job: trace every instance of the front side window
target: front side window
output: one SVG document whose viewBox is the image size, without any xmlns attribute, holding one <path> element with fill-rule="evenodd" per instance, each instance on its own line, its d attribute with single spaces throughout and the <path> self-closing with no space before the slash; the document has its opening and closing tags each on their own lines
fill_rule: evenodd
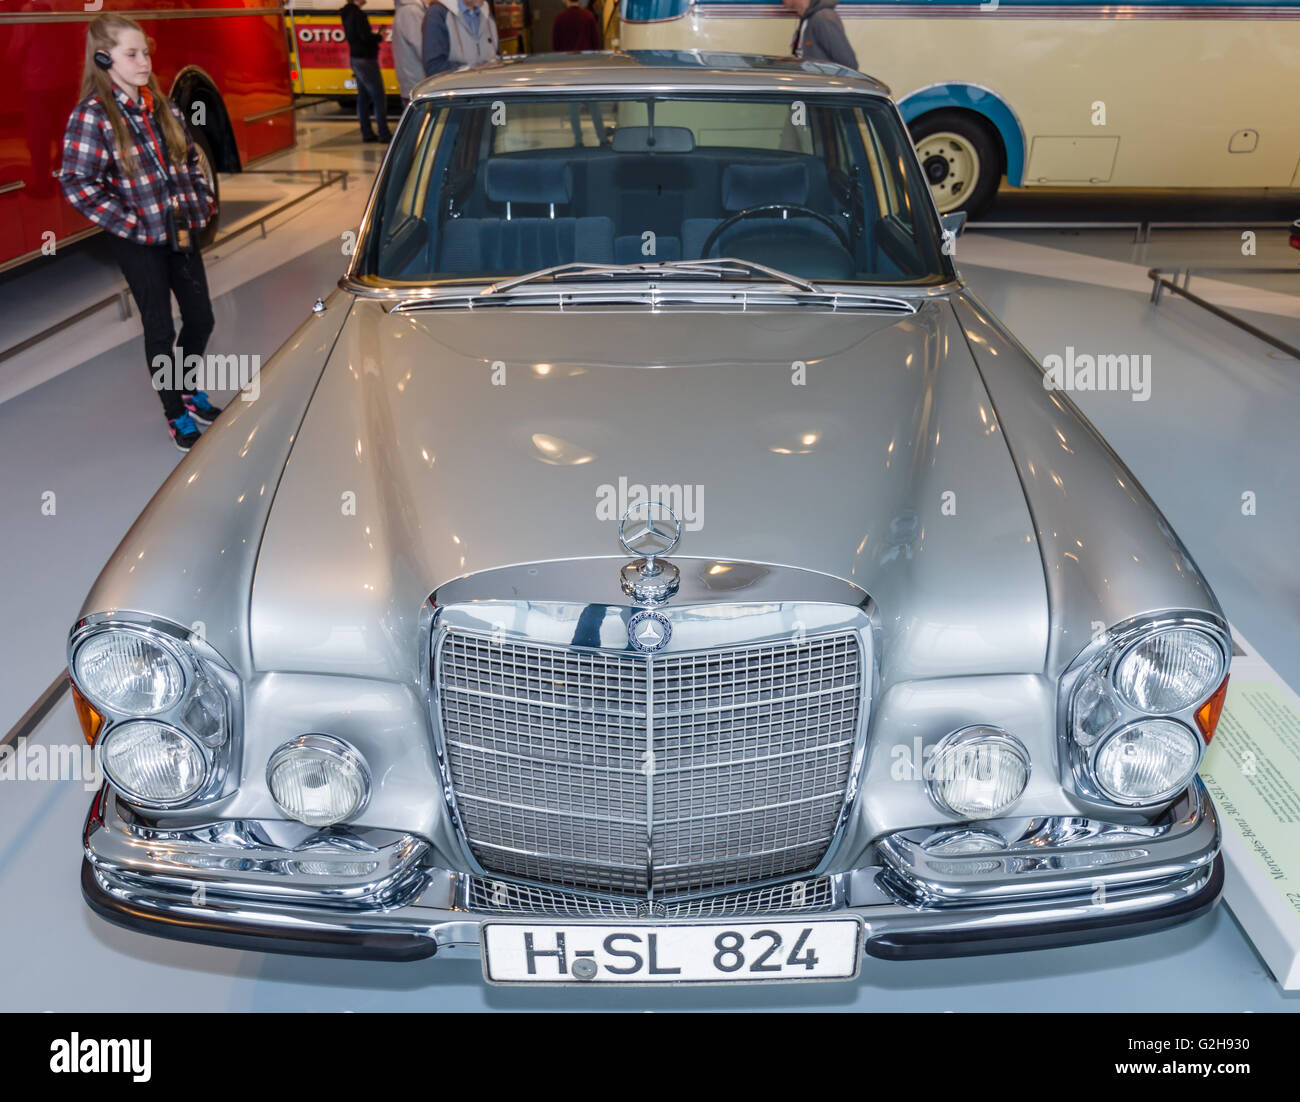
<svg viewBox="0 0 1300 1102">
<path fill-rule="evenodd" d="M 887 101 L 868 96 L 810 98 L 573 94 L 418 102 L 405 121 L 382 179 L 356 273 L 365 282 L 397 285 L 501 278 L 573 262 L 616 265 L 731 257 L 763 264 L 810 280 L 881 284 L 927 284 L 952 279 L 951 267 L 939 248 L 940 232 L 906 132 Z"/>
</svg>

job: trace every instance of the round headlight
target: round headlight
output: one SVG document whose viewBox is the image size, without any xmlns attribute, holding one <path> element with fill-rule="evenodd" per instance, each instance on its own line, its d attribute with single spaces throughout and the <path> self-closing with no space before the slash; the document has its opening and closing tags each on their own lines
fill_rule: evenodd
<svg viewBox="0 0 1300 1102">
<path fill-rule="evenodd" d="M 939 743 L 927 770 L 929 787 L 933 797 L 942 808 L 966 819 L 992 818 L 1004 811 L 1018 800 L 1027 786 L 1030 770 L 1028 753 L 1018 741 L 1006 732 L 990 727 L 973 727 L 954 732 Z"/>
<path fill-rule="evenodd" d="M 102 764 L 109 781 L 129 798 L 145 804 L 164 805 L 182 803 L 194 796 L 202 787 L 208 772 L 207 761 L 199 745 L 190 735 L 174 727 L 152 720 L 135 720 L 111 727 L 101 742 Z"/>
<path fill-rule="evenodd" d="M 1189 628 L 1177 628 L 1149 636 L 1132 645 L 1121 657 L 1115 668 L 1114 684 L 1125 701 L 1139 711 L 1155 714 L 1170 714 L 1187 708 L 1207 698 L 1223 678 L 1223 657 L 1218 641 L 1204 632 Z"/>
<path fill-rule="evenodd" d="M 74 660 L 73 676 L 81 691 L 94 703 L 109 711 L 133 715 L 152 715 L 174 706 L 180 699 L 185 687 L 184 668 L 176 655 L 159 641 L 143 633 L 125 630 L 108 630 L 91 635 L 77 649 Z"/>
<path fill-rule="evenodd" d="M 1138 803 L 1155 802 L 1175 794 L 1189 783 L 1199 763 L 1201 742 L 1188 727 L 1171 720 L 1143 720 L 1116 731 L 1101 744 L 1092 767 L 1099 787 L 1109 798 L 1122 802 Z"/>
<path fill-rule="evenodd" d="M 342 740 L 322 735 L 305 735 L 279 748 L 268 763 L 267 780 L 273 799 L 286 816 L 311 826 L 326 826 L 343 821 L 360 810 L 369 795 L 370 779 L 364 760 L 354 748 Z"/>
</svg>

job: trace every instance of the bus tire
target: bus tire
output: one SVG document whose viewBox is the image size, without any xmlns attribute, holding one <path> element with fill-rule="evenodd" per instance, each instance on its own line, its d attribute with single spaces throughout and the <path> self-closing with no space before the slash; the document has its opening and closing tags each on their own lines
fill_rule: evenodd
<svg viewBox="0 0 1300 1102">
<path fill-rule="evenodd" d="M 198 234 L 198 241 L 201 248 L 208 246 L 215 239 L 220 221 L 220 183 L 211 142 L 203 130 L 196 128 L 189 128 L 189 132 L 198 152 L 200 166 L 216 200 L 216 209 L 208 223 Z"/>
<path fill-rule="evenodd" d="M 964 211 L 973 219 L 983 213 L 993 200 L 1005 169 L 1005 157 L 1000 140 L 992 126 L 973 112 L 957 110 L 940 110 L 921 116 L 909 126 L 923 172 L 941 214 Z"/>
</svg>

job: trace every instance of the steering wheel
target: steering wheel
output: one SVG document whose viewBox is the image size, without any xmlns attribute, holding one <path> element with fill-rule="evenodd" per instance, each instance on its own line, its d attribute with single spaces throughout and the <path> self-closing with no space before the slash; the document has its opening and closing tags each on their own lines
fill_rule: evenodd
<svg viewBox="0 0 1300 1102">
<path fill-rule="evenodd" d="M 730 216 L 713 229 L 700 251 L 701 258 L 708 258 L 710 251 L 720 236 L 731 227 L 743 220 L 759 215 L 778 210 L 812 218 L 822 223 L 832 230 L 845 252 L 852 256 L 853 250 L 847 232 L 830 217 L 822 213 L 800 204 L 782 203 L 768 203 L 743 209 Z"/>
</svg>

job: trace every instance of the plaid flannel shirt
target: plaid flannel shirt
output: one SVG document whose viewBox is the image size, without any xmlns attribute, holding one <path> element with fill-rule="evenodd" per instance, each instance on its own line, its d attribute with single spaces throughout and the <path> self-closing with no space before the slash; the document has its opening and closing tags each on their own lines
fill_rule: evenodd
<svg viewBox="0 0 1300 1102">
<path fill-rule="evenodd" d="M 215 198 L 199 166 L 197 150 L 187 131 L 187 156 L 185 165 L 176 165 L 166 154 L 160 125 L 140 101 L 131 101 L 116 85 L 113 91 L 136 146 L 137 170 L 128 175 L 119 159 L 112 127 L 99 95 L 91 96 L 75 108 L 65 129 L 62 166 L 57 176 L 68 202 L 85 217 L 114 235 L 142 244 L 167 243 L 166 210 L 173 193 L 194 230 L 206 225 L 215 209 Z M 170 100 L 163 101 L 184 129 L 184 117 Z M 169 165 L 170 186 L 164 178 L 161 163 Z M 154 113 L 163 105 L 155 103 Z"/>
</svg>

